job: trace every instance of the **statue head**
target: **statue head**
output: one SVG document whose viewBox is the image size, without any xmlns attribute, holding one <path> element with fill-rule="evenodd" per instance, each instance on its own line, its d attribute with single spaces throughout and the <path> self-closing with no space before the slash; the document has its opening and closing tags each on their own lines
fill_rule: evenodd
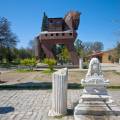
<svg viewBox="0 0 120 120">
<path fill-rule="evenodd" d="M 67 24 L 69 28 L 73 30 L 77 30 L 79 25 L 80 17 L 80 15 L 81 13 L 77 11 L 71 11 L 67 13 L 64 18 L 65 23 Z"/>
<path fill-rule="evenodd" d="M 88 71 L 87 76 L 98 75 L 102 75 L 100 63 L 98 59 L 99 58 L 92 58 L 90 62 Z"/>
</svg>

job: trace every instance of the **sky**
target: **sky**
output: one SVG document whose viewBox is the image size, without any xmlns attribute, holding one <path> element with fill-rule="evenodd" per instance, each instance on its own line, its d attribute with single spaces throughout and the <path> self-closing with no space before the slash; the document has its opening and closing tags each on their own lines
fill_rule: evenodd
<svg viewBox="0 0 120 120">
<path fill-rule="evenodd" d="M 0 0 L 0 17 L 6 17 L 11 23 L 11 28 L 14 33 L 18 36 L 19 42 L 17 46 L 19 48 L 24 47 L 28 47 L 29 45 L 29 41 L 34 39 L 34 37 L 40 34 L 42 21 L 43 13 L 45 11 L 49 18 L 50 17 L 64 17 L 64 16 L 67 12 L 71 10 L 78 11 L 82 13 L 80 17 L 80 23 L 78 31 L 78 38 L 84 42 L 91 42 L 98 41 L 103 42 L 104 46 L 104 50 L 107 50 L 112 48 L 116 46 L 116 41 L 120 40 L 120 36 L 117 35 L 117 31 L 120 31 L 120 0 Z"/>
</svg>

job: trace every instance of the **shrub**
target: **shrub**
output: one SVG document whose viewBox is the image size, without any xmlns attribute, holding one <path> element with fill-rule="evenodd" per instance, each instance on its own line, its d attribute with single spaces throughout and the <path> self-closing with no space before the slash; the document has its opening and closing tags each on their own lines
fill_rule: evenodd
<svg viewBox="0 0 120 120">
<path fill-rule="evenodd" d="M 45 64 L 47 64 L 51 72 L 52 71 L 55 70 L 53 68 L 56 63 L 56 60 L 51 58 L 45 58 L 44 61 Z"/>
<path fill-rule="evenodd" d="M 25 59 L 20 61 L 20 64 L 26 66 L 27 66 L 31 69 L 33 69 L 33 67 L 37 64 L 36 59 L 32 58 L 33 59 Z"/>
<path fill-rule="evenodd" d="M 83 63 L 83 69 L 88 69 L 88 63 L 84 62 L 86 63 Z"/>
<path fill-rule="evenodd" d="M 13 64 L 16 65 L 20 64 L 20 59 L 18 58 L 14 60 Z"/>
</svg>

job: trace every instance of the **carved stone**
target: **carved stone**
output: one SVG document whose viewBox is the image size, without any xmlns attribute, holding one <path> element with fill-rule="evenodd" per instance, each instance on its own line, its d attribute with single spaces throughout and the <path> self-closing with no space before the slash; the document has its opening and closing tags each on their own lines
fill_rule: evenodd
<svg viewBox="0 0 120 120">
<path fill-rule="evenodd" d="M 111 98 L 108 94 L 107 89 L 106 91 L 106 87 L 109 83 L 109 80 L 105 80 L 102 73 L 100 64 L 98 59 L 96 58 L 92 58 L 90 62 L 88 71 L 84 80 L 83 78 L 81 81 L 81 83 L 84 87 L 82 94 L 79 101 L 79 104 L 75 107 L 74 112 L 74 116 L 75 120 L 81 120 L 83 118 L 85 119 L 86 117 L 84 115 L 89 113 L 92 117 L 93 112 L 93 110 L 96 116 L 98 113 L 101 114 L 101 112 L 105 111 L 106 112 L 110 112 L 110 109 L 109 111 L 108 106 L 112 107 L 113 100 Z M 112 108 L 114 109 L 113 110 L 117 111 L 118 108 L 116 106 Z"/>
<path fill-rule="evenodd" d="M 48 116 L 58 116 L 65 115 L 67 112 L 67 84 L 68 76 L 68 72 L 67 68 L 63 68 L 65 69 L 58 70 L 57 72 L 53 73 L 52 78 L 52 107 L 48 114 Z"/>
<path fill-rule="evenodd" d="M 86 77 L 86 78 L 81 80 L 81 84 L 84 86 L 83 95 L 82 94 L 81 99 L 82 101 L 89 100 L 104 100 L 108 102 L 109 102 L 109 99 L 110 97 L 107 92 L 106 87 L 109 83 L 109 80 L 105 80 L 102 73 L 100 64 L 98 59 L 96 58 L 92 58 L 90 62 L 88 71 Z"/>
</svg>

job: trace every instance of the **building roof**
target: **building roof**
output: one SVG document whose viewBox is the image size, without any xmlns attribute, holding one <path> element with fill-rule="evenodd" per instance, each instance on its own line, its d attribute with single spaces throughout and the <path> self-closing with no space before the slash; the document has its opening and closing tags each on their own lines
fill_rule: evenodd
<svg viewBox="0 0 120 120">
<path fill-rule="evenodd" d="M 106 51 L 95 52 L 87 56 L 89 57 L 94 56 L 101 55 L 105 53 L 113 52 L 115 49 L 111 49 Z"/>
<path fill-rule="evenodd" d="M 87 56 L 89 57 L 94 56 L 101 55 L 105 52 L 95 52 L 97 53 L 93 53 Z"/>
</svg>

